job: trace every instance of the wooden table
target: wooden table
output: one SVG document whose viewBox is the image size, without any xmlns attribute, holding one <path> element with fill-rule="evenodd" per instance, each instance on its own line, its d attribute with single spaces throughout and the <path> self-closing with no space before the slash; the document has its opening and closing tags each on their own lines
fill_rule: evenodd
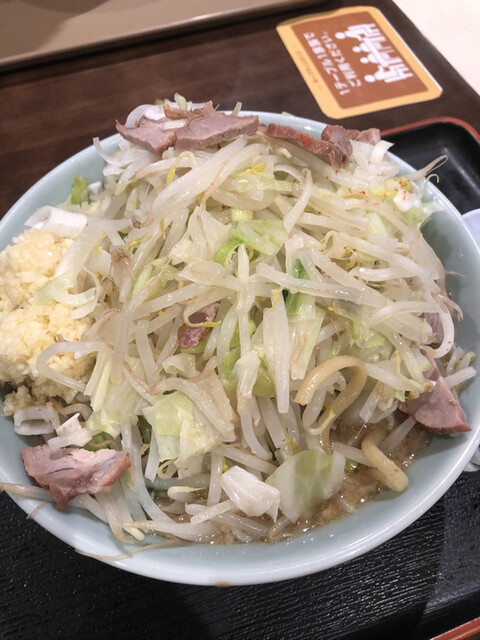
<svg viewBox="0 0 480 640">
<path fill-rule="evenodd" d="M 478 506 L 480 478 L 478 474 L 464 474 L 437 505 L 405 532 L 364 557 L 323 573 L 283 583 L 223 590 L 165 583 L 131 575 L 80 556 L 30 521 L 4 494 L 0 499 L 2 522 L 0 552 L 0 639 L 66 638 L 73 640 L 101 638 L 186 640 L 321 639 L 427 638 L 480 614 L 480 512 Z M 195 102 L 210 99 L 228 110 L 240 99 L 245 109 L 287 112 L 327 122 L 274 30 L 277 22 L 302 13 L 296 12 L 261 18 L 184 33 L 0 74 L 0 176 L 0 211 L 4 213 L 38 179 L 69 156 L 90 145 L 93 137 L 113 134 L 115 118 L 122 120 L 134 106 L 179 92 Z M 445 117 L 461 119 L 480 130 L 480 98 L 388 0 L 375 0 L 368 4 L 378 6 L 441 85 L 444 95 L 435 100 L 348 119 L 341 123 L 354 128 L 377 126 L 383 130 L 424 119 Z M 322 3 L 322 11 L 357 3 L 344 1 Z"/>
</svg>

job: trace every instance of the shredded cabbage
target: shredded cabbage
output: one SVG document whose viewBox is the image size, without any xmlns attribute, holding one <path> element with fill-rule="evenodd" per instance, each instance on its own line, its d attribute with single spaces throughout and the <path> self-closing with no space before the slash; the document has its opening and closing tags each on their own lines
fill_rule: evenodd
<svg viewBox="0 0 480 640">
<path fill-rule="evenodd" d="M 266 481 L 270 485 L 278 489 L 281 497 L 280 508 L 286 517 L 295 522 L 301 517 L 309 516 L 320 501 L 330 498 L 340 487 L 343 480 L 345 465 L 345 459 L 337 450 L 330 455 L 315 449 L 309 449 L 288 457 Z"/>
</svg>

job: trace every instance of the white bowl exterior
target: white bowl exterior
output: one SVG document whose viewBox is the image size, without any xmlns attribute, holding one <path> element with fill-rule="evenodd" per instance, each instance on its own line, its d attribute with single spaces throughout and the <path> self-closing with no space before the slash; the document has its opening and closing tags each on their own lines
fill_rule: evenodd
<svg viewBox="0 0 480 640">
<path fill-rule="evenodd" d="M 219 545 L 182 545 L 148 550 L 123 559 L 114 558 L 134 548 L 115 539 L 106 525 L 75 508 L 62 513 L 49 503 L 33 515 L 36 522 L 69 545 L 84 553 L 104 556 L 102 560 L 114 566 L 142 575 L 174 582 L 203 585 L 239 585 L 265 583 L 303 576 L 334 566 L 367 552 L 400 532 L 421 516 L 446 492 L 463 470 L 480 442 L 480 375 L 466 386 L 460 397 L 472 431 L 454 438 L 435 438 L 420 459 L 408 471 L 410 483 L 408 489 L 400 495 L 387 491 L 354 514 L 290 541 L 275 544 Z M 480 251 L 455 208 L 434 186 L 428 185 L 428 193 L 445 208 L 426 224 L 424 232 L 448 270 L 460 271 L 463 276 L 449 276 L 449 289 L 464 311 L 464 319 L 457 327 L 457 343 L 480 354 L 480 287 L 475 285 L 480 269 Z M 22 231 L 25 220 L 40 206 L 64 201 L 69 194 L 73 176 L 82 176 L 93 182 L 100 179 L 104 163 L 92 146 L 82 151 L 57 167 L 38 182 L 16 203 L 0 223 L 0 250 Z M 20 451 L 27 441 L 14 433 L 10 420 L 0 416 L 1 441 L 0 456 L 0 482 L 31 483 L 20 460 Z M 258 113 L 262 122 L 289 125 L 318 137 L 325 125 L 307 119 L 271 113 Z M 39 505 L 38 501 L 11 495 L 27 514 Z M 119 136 L 113 136 L 101 142 L 107 154 L 114 150 Z M 408 173 L 410 167 L 399 160 L 400 169 Z"/>
</svg>

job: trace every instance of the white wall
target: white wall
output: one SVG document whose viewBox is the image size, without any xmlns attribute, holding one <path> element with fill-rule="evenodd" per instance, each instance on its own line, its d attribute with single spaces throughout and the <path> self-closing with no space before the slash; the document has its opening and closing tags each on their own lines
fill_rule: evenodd
<svg viewBox="0 0 480 640">
<path fill-rule="evenodd" d="M 475 90 L 480 94 L 480 0 L 393 0 L 417 27 L 422 33 L 443 55 Z"/>
</svg>

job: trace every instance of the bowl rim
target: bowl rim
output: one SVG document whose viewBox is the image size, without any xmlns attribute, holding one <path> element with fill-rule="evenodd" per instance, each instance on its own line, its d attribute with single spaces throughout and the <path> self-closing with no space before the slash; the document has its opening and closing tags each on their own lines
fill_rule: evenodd
<svg viewBox="0 0 480 640">
<path fill-rule="evenodd" d="M 434 440 L 420 459 L 410 469 L 415 482 L 416 472 L 424 457 L 432 457 L 434 466 L 437 458 L 452 458 L 453 464 L 428 489 L 417 486 L 411 497 L 406 494 L 395 496 L 394 516 L 383 517 L 381 527 L 367 523 L 371 513 L 376 517 L 375 505 L 381 504 L 387 513 L 392 498 L 387 491 L 371 501 L 356 513 L 314 530 L 294 539 L 273 544 L 255 543 L 228 545 L 208 545 L 196 543 L 168 546 L 159 551 L 150 549 L 129 557 L 116 557 L 133 547 L 118 542 L 103 523 L 94 520 L 90 515 L 71 508 L 66 512 L 59 512 L 52 504 L 48 504 L 32 516 L 36 522 L 59 539 L 83 553 L 97 557 L 100 550 L 108 551 L 98 560 L 136 574 L 167 581 L 199 585 L 246 585 L 266 583 L 300 577 L 330 568 L 364 554 L 397 535 L 420 517 L 443 495 L 459 476 L 480 443 L 480 415 L 470 433 L 451 440 L 451 444 L 446 451 Z M 95 160 L 98 165 L 104 165 L 92 144 L 70 157 L 50 171 L 25 192 L 0 221 L 0 243 L 9 243 L 32 211 L 30 207 L 53 186 L 53 191 L 79 165 Z M 258 111 L 242 111 L 242 115 L 258 115 L 261 122 L 287 124 L 318 136 L 326 124 L 292 115 Z M 428 191 L 443 207 L 450 218 L 462 218 L 450 201 L 433 185 L 429 184 Z M 26 513 L 30 513 L 42 502 L 16 495 L 8 494 Z M 464 241 L 480 266 L 480 251 L 468 228 L 462 223 L 464 230 Z M 102 148 L 111 152 L 120 138 L 119 133 L 100 141 Z M 359 531 L 353 537 L 342 523 L 350 522 L 361 513 Z M 19 482 L 18 475 L 14 477 L 0 465 L 0 482 Z M 393 155 L 401 171 L 413 170 L 407 163 Z M 413 498 L 419 493 L 421 498 L 419 502 Z M 5 422 L 7 418 L 0 416 L 0 422 Z M 42 205 L 36 202 L 34 209 Z"/>
</svg>

